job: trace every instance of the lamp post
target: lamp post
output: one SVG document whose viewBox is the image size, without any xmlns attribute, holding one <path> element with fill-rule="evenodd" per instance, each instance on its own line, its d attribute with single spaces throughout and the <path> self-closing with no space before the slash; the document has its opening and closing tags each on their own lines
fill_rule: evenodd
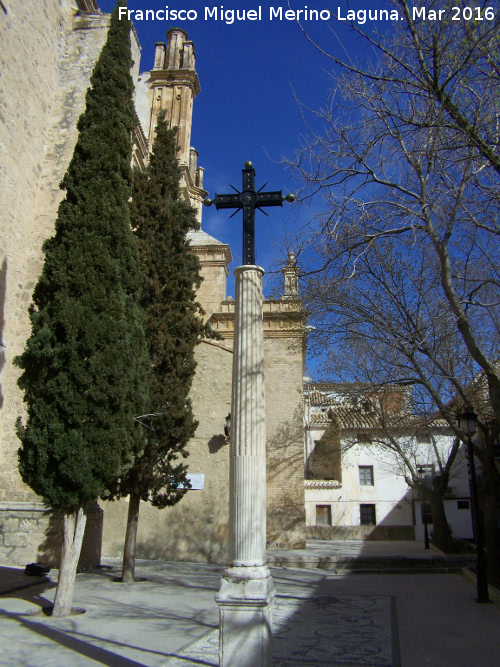
<svg viewBox="0 0 500 667">
<path fill-rule="evenodd" d="M 427 513 L 426 500 L 426 496 L 425 491 L 427 487 L 427 479 L 424 475 L 425 469 L 423 468 L 419 468 L 418 471 L 422 478 L 422 487 L 423 509 L 424 533 L 424 547 L 427 551 L 430 549 L 429 537 L 428 524 Z"/>
<path fill-rule="evenodd" d="M 228 414 L 225 419 L 224 434 L 225 436 L 228 440 L 229 442 L 231 431 L 231 413 L 228 413 Z"/>
<path fill-rule="evenodd" d="M 477 596 L 476 601 L 479 603 L 485 603 L 489 602 L 486 562 L 484 551 L 484 539 L 479 508 L 472 437 L 476 434 L 477 416 L 473 411 L 464 411 L 457 416 L 460 428 L 466 436 L 467 440 L 466 442 L 469 465 L 468 469 L 471 498 L 474 537 L 476 546 L 476 568 Z"/>
</svg>

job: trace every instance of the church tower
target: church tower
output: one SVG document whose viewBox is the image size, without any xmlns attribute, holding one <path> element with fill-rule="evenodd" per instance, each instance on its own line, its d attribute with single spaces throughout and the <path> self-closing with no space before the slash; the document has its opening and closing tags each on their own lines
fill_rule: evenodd
<svg viewBox="0 0 500 667">
<path fill-rule="evenodd" d="M 207 194 L 203 187 L 203 168 L 197 165 L 198 152 L 191 146 L 191 130 L 194 99 L 200 91 L 199 79 L 195 68 L 196 58 L 193 42 L 188 40 L 186 32 L 179 28 L 172 28 L 167 33 L 167 43 L 156 43 L 153 70 L 140 76 L 136 96 L 136 104 L 139 117 L 147 139 L 148 151 L 151 151 L 159 113 L 164 110 L 169 127 L 178 127 L 177 141 L 179 148 L 177 156 L 182 173 L 181 192 L 186 201 L 197 210 L 197 220 L 201 222 L 202 201 Z"/>
</svg>

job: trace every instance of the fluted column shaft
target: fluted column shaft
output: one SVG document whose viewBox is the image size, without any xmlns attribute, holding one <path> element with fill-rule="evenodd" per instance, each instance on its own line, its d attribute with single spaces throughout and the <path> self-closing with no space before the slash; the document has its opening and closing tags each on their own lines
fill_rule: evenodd
<svg viewBox="0 0 500 667">
<path fill-rule="evenodd" d="M 235 322 L 232 389 L 231 434 L 230 509 L 230 556 L 233 566 L 261 566 L 265 564 L 266 537 L 266 466 L 264 376 L 263 369 L 264 359 L 262 311 L 262 276 L 264 271 L 258 267 L 241 266 L 235 270 L 236 282 Z"/>
<path fill-rule="evenodd" d="M 251 265 L 236 268 L 235 326 L 233 364 L 230 451 L 230 562 L 223 578 L 216 598 L 220 611 L 220 638 L 219 667 L 270 667 L 272 660 L 271 608 L 275 593 L 271 576 L 266 564 L 266 447 L 264 385 L 264 351 L 262 305 L 262 284 L 263 268 Z"/>
</svg>

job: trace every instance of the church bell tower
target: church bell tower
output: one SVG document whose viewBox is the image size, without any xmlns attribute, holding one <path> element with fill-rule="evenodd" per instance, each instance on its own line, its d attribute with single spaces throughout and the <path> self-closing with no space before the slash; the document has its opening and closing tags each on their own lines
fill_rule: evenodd
<svg viewBox="0 0 500 667">
<path fill-rule="evenodd" d="M 199 79 L 195 67 L 196 58 L 193 42 L 188 40 L 187 32 L 179 28 L 172 28 L 167 33 L 167 43 L 156 43 L 154 65 L 147 80 L 149 108 L 149 116 L 145 125 L 149 152 L 154 140 L 154 133 L 159 113 L 164 110 L 166 114 L 166 119 L 170 127 L 178 127 L 177 142 L 179 147 L 178 158 L 182 174 L 181 189 L 182 195 L 197 211 L 197 220 L 201 222 L 202 201 L 207 194 L 203 187 L 203 168 L 197 165 L 198 152 L 190 146 L 193 105 L 194 99 L 200 91 Z"/>
</svg>

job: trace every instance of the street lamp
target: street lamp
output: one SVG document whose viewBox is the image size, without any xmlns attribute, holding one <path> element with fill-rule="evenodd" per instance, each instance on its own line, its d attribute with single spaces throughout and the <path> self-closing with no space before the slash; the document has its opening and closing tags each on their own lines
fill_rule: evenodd
<svg viewBox="0 0 500 667">
<path fill-rule="evenodd" d="M 426 472 L 425 468 L 419 468 L 418 471 L 422 478 L 422 488 L 423 508 L 424 534 L 424 547 L 426 550 L 430 550 L 428 523 L 427 508 L 425 491 L 428 485 L 428 476 L 423 474 Z M 432 477 L 431 482 L 432 484 Z"/>
<path fill-rule="evenodd" d="M 467 442 L 466 441 L 469 464 L 469 481 L 471 497 L 472 513 L 474 536 L 476 547 L 476 567 L 477 597 L 476 601 L 479 603 L 485 603 L 489 602 L 486 562 L 484 551 L 484 539 L 479 508 L 473 446 L 472 439 L 476 432 L 477 416 L 474 412 L 466 410 L 459 414 L 457 418 L 460 428 L 466 436 Z"/>
<path fill-rule="evenodd" d="M 229 442 L 231 430 L 231 413 L 228 413 L 228 414 L 225 419 L 224 434 Z"/>
</svg>

